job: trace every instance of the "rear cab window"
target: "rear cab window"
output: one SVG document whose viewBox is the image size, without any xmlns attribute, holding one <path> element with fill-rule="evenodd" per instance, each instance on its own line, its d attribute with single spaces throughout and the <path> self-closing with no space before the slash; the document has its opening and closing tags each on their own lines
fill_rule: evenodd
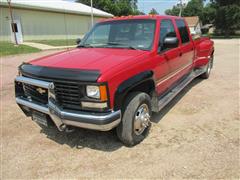
<svg viewBox="0 0 240 180">
<path fill-rule="evenodd" d="M 176 21 L 175 19 L 177 27 L 179 32 L 182 43 L 183 44 L 190 42 L 190 40 L 188 30 L 184 20 L 180 19 L 177 19 Z"/>
</svg>

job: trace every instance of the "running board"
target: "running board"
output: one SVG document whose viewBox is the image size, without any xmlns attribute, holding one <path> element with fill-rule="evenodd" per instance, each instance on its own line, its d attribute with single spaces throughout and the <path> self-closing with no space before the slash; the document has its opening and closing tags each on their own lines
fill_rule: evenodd
<svg viewBox="0 0 240 180">
<path fill-rule="evenodd" d="M 176 95 L 180 92 L 194 79 L 205 72 L 206 71 L 205 68 L 200 68 L 202 69 L 197 69 L 192 72 L 183 80 L 176 86 L 167 94 L 160 99 L 158 101 L 158 109 L 159 111 L 165 107 Z"/>
</svg>

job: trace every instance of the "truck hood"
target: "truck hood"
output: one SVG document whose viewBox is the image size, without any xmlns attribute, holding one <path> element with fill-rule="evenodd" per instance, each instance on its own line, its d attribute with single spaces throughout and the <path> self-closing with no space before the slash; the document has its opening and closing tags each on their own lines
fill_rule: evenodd
<svg viewBox="0 0 240 180">
<path fill-rule="evenodd" d="M 48 56 L 47 56 L 31 61 L 30 64 L 38 66 L 48 67 L 55 68 L 68 68 L 72 69 L 93 70 L 98 70 L 102 73 L 126 61 L 126 60 L 130 60 L 144 54 L 148 52 L 148 51 L 124 49 L 102 48 L 78 48 L 71 50 L 62 52 Z"/>
</svg>

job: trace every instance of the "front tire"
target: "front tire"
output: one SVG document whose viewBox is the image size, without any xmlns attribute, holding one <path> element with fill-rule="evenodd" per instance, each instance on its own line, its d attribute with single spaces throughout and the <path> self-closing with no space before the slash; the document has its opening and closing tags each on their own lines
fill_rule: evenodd
<svg viewBox="0 0 240 180">
<path fill-rule="evenodd" d="M 151 100 L 149 95 L 145 93 L 138 92 L 134 92 L 129 95 L 126 99 L 123 109 L 123 115 L 122 120 L 120 124 L 117 128 L 117 135 L 120 140 L 127 146 L 133 146 L 141 142 L 148 134 L 151 124 L 150 120 L 151 114 Z"/>
</svg>

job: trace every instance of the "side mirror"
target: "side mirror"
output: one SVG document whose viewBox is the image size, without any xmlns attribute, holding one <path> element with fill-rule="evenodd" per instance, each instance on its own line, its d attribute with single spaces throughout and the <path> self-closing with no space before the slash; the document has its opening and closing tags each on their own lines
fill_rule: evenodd
<svg viewBox="0 0 240 180">
<path fill-rule="evenodd" d="M 81 41 L 81 39 L 79 38 L 76 39 L 76 44 L 78 45 Z"/>
<path fill-rule="evenodd" d="M 170 48 L 174 48 L 178 47 L 179 41 L 177 37 L 166 37 L 164 40 L 163 46 L 165 46 L 163 47 L 167 49 Z"/>
</svg>

